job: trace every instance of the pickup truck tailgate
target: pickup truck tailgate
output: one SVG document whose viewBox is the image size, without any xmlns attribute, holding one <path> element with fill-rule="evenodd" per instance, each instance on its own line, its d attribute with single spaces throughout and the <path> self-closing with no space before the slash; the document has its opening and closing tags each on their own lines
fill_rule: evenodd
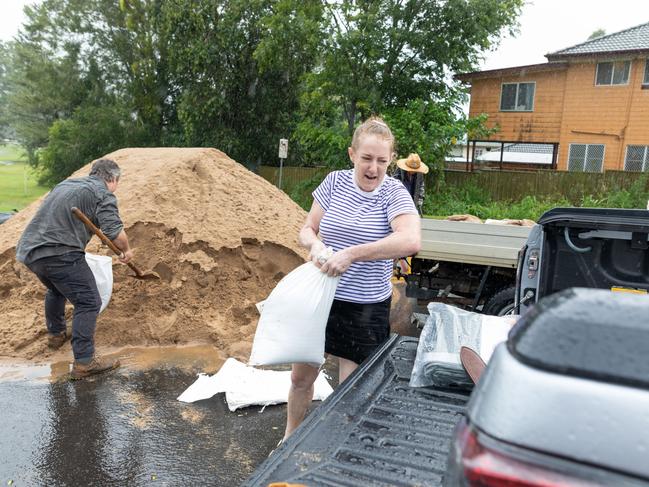
<svg viewBox="0 0 649 487">
<path fill-rule="evenodd" d="M 266 486 L 273 482 L 285 482 L 316 486 L 394 486 L 441 485 L 451 445 L 454 428 L 464 413 L 468 394 L 430 388 L 410 388 L 408 384 L 412 370 L 418 342 L 416 338 L 393 335 L 378 351 L 310 415 L 295 433 L 263 463 L 243 485 L 248 486 Z"/>
</svg>

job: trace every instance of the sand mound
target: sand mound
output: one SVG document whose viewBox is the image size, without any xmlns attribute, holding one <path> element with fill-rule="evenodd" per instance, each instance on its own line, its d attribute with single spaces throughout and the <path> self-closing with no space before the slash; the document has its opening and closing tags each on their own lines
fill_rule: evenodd
<svg viewBox="0 0 649 487">
<path fill-rule="evenodd" d="M 135 254 L 135 261 L 140 267 L 157 271 L 163 278 L 159 281 L 139 281 L 132 278 L 127 266 L 116 264 L 113 269 L 115 282 L 111 304 L 99 317 L 96 338 L 96 346 L 168 345 L 195 342 L 213 343 L 230 355 L 247 359 L 258 316 L 254 304 L 265 298 L 283 276 L 304 261 L 305 253 L 297 244 L 297 236 L 306 213 L 281 191 L 215 149 L 154 148 L 150 149 L 124 149 L 105 156 L 116 160 L 122 169 L 122 177 L 116 193 L 121 214 Z M 40 205 L 40 199 L 0 226 L 0 357 L 47 359 L 43 311 L 44 288 L 28 269 L 15 261 L 15 246 L 25 226 Z M 89 252 L 111 255 L 94 237 L 88 248 Z M 89 171 L 90 164 L 75 173 L 72 177 L 86 176 Z"/>
</svg>

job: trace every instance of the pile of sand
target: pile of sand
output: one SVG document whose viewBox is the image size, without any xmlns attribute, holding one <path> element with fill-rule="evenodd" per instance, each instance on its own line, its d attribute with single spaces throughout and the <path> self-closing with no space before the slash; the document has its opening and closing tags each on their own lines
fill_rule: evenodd
<svg viewBox="0 0 649 487">
<path fill-rule="evenodd" d="M 97 346 L 171 345 L 201 342 L 214 344 L 231 356 L 247 359 L 258 317 L 255 303 L 265 298 L 282 277 L 304 261 L 305 253 L 297 244 L 297 235 L 306 215 L 304 211 L 278 189 L 215 149 L 154 148 L 150 149 L 122 149 L 106 156 L 116 161 L 122 169 L 122 177 L 116 193 L 122 218 L 139 267 L 158 271 L 161 281 L 139 281 L 129 277 L 130 268 L 116 263 L 113 269 L 115 282 L 111 304 L 99 317 L 96 338 Z M 0 226 L 0 356 L 41 360 L 48 357 L 43 312 L 44 288 L 30 271 L 15 261 L 15 246 L 24 228 L 41 204 L 40 199 Z M 94 237 L 88 248 L 89 252 L 111 255 Z M 89 174 L 88 164 L 71 176 L 78 177 Z"/>
</svg>

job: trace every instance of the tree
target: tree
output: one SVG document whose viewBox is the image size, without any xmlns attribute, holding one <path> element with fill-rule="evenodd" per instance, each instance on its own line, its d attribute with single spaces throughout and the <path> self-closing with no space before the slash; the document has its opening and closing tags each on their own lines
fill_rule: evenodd
<svg viewBox="0 0 649 487">
<path fill-rule="evenodd" d="M 68 116 L 81 101 L 86 91 L 78 63 L 80 49 L 78 44 L 72 42 L 54 43 L 45 32 L 45 26 L 50 22 L 41 6 L 24 8 L 28 18 L 27 28 L 19 33 L 16 40 L 8 43 L 2 61 L 4 75 L 3 80 L 4 104 L 7 115 L 7 122 L 13 129 L 19 142 L 24 146 L 32 163 L 36 163 L 36 151 L 47 143 L 47 134 L 49 126 L 56 120 Z"/>
<path fill-rule="evenodd" d="M 321 68 L 314 73 L 310 89 L 321 90 L 326 96 L 338 99 L 351 135 L 357 120 L 390 107 L 404 106 L 413 99 L 441 100 L 454 95 L 460 88 L 450 80 L 449 74 L 473 69 L 482 51 L 491 48 L 503 30 L 512 27 L 523 4 L 523 0 L 456 0 L 440 1 L 397 0 L 371 1 L 344 0 L 327 4 L 326 35 Z"/>
<path fill-rule="evenodd" d="M 324 164 L 341 167 L 348 163 L 344 150 L 358 121 L 372 114 L 384 114 L 400 137 L 402 148 L 416 148 L 436 160 L 451 136 L 467 126 L 457 110 L 465 94 L 450 74 L 473 69 L 482 51 L 492 47 L 503 30 L 512 29 L 524 0 L 335 0 L 47 0 L 26 9 L 27 19 L 16 41 L 0 47 L 0 106 L 8 115 L 6 120 L 48 183 L 56 182 L 94 157 L 126 144 L 214 146 L 249 166 L 275 161 L 278 138 L 291 136 L 291 160 L 306 164 Z"/>
<path fill-rule="evenodd" d="M 7 104 L 7 78 L 9 62 L 8 61 L 10 53 L 7 45 L 0 40 L 0 139 L 6 139 L 12 137 L 14 137 L 8 120 L 9 114 Z"/>
<path fill-rule="evenodd" d="M 593 31 L 593 33 L 591 33 L 587 40 L 590 40 L 606 35 L 606 31 L 604 29 L 600 28 L 596 29 L 598 30 Z"/>
<path fill-rule="evenodd" d="M 122 144 L 129 140 L 138 145 L 160 145 L 166 134 L 165 128 L 174 123 L 173 99 L 169 96 L 166 76 L 164 43 L 160 44 L 161 37 L 157 34 L 160 0 L 131 0 L 118 3 L 99 0 L 47 0 L 25 10 L 27 20 L 21 29 L 15 42 L 11 43 L 2 64 L 7 73 L 3 84 L 8 120 L 19 141 L 27 150 L 31 163 L 40 167 L 43 182 L 54 183 L 101 154 L 105 147 L 116 148 L 113 140 L 81 140 L 72 145 L 86 149 L 79 152 L 60 150 L 63 142 L 68 143 L 71 133 L 85 139 L 100 139 L 109 132 L 94 130 L 98 127 L 93 119 L 82 114 L 95 113 L 102 122 L 120 113 L 120 120 L 112 120 L 127 128 L 127 134 L 138 134 L 138 141 L 129 136 Z M 87 124 L 74 131 L 70 128 L 79 124 Z M 51 143 L 50 151 L 41 151 Z M 64 155 L 71 160 L 58 160 Z"/>
<path fill-rule="evenodd" d="M 187 145 L 213 146 L 223 150 L 237 160 L 251 166 L 276 160 L 277 141 L 292 130 L 294 123 L 293 115 L 298 106 L 300 76 L 313 65 L 306 56 L 287 59 L 274 48 L 282 44 L 282 35 L 297 39 L 297 32 L 280 23 L 285 18 L 284 3 L 271 0 L 177 0 L 163 9 L 165 20 L 165 37 L 169 39 L 170 67 L 173 85 L 178 87 L 177 111 Z M 276 33 L 275 43 L 264 42 L 270 32 Z"/>
<path fill-rule="evenodd" d="M 325 155 L 325 163 L 334 166 L 340 165 L 341 157 L 334 155 L 350 138 L 358 122 L 372 114 L 384 114 L 391 120 L 395 130 L 408 140 L 402 147 L 426 147 L 439 145 L 439 149 L 424 149 L 430 153 L 442 151 L 437 127 L 448 126 L 448 132 L 455 132 L 466 124 L 460 115 L 460 106 L 465 97 L 464 88 L 452 79 L 451 74 L 473 70 L 483 51 L 494 47 L 503 31 L 514 29 L 523 4 L 523 0 L 436 0 L 424 2 L 413 0 L 386 0 L 379 2 L 363 0 L 343 0 L 335 2 L 327 2 L 321 27 L 323 40 L 316 69 L 305 75 L 299 125 L 294 138 L 311 152 Z M 414 143 L 413 130 L 421 135 Z M 460 124 L 455 128 L 450 127 L 456 122 Z"/>
</svg>

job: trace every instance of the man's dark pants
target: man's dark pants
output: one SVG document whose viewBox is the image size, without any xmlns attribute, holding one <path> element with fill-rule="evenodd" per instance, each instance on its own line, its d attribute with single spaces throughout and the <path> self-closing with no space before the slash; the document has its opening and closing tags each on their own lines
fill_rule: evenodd
<svg viewBox="0 0 649 487">
<path fill-rule="evenodd" d="M 85 259 L 84 252 L 72 252 L 63 255 L 47 257 L 34 261 L 27 266 L 47 288 L 45 299 L 45 315 L 47 328 L 50 334 L 59 334 L 66 330 L 64 311 L 66 299 L 72 303 L 74 308 L 71 343 L 75 360 L 85 361 L 94 356 L 94 336 L 96 325 L 96 321 L 101 305 L 101 300 L 94 277 Z"/>
</svg>

